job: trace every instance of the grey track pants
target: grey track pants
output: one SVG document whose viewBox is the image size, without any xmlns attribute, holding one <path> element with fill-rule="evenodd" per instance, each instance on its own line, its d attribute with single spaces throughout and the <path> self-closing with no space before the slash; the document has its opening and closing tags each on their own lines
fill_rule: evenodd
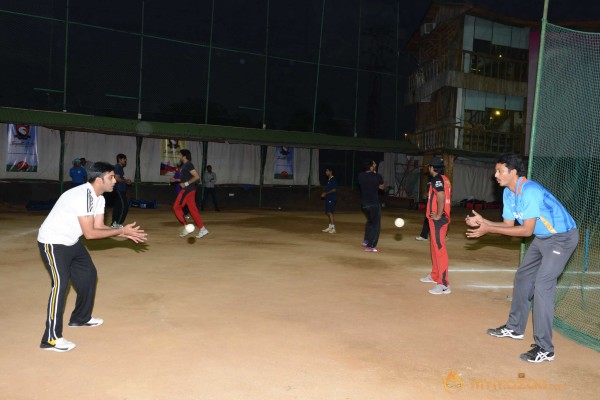
<svg viewBox="0 0 600 400">
<path fill-rule="evenodd" d="M 525 331 L 532 300 L 533 308 L 534 338 L 537 345 L 550 352 L 554 351 L 552 340 L 552 328 L 554 313 L 554 300 L 556 292 L 557 279 L 562 273 L 571 255 L 577 246 L 579 238 L 578 229 L 573 229 L 567 233 L 555 234 L 547 238 L 535 238 L 528 249 L 522 262 L 515 275 L 512 302 L 507 327 L 520 335 Z"/>
</svg>

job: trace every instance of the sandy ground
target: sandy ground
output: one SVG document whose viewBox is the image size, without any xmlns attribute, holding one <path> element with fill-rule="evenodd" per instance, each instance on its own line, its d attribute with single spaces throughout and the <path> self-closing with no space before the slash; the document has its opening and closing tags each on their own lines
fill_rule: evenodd
<svg viewBox="0 0 600 400">
<path fill-rule="evenodd" d="M 321 233 L 327 219 L 321 212 L 245 211 L 206 212 L 202 215 L 211 234 L 198 240 L 177 237 L 179 226 L 169 209 L 148 210 L 132 209 L 128 221 L 136 220 L 150 233 L 147 246 L 116 239 L 86 242 L 99 273 L 94 315 L 105 319 L 104 325 L 96 328 L 64 328 L 64 336 L 78 345 L 67 354 L 40 350 L 38 346 L 42 335 L 50 281 L 36 248 L 37 229 L 46 214 L 5 207 L 0 214 L 0 232 L 5 239 L 0 243 L 0 319 L 4 334 L 0 362 L 0 399 L 250 399 L 574 399 L 598 398 L 600 386 L 600 354 L 555 333 L 556 361 L 539 364 L 525 363 L 518 358 L 533 343 L 531 322 L 524 341 L 489 337 L 484 330 L 504 324 L 507 317 L 512 281 L 519 254 L 519 240 L 495 236 L 470 241 L 464 238 L 463 210 L 456 210 L 449 239 L 451 295 L 434 296 L 427 293 L 431 286 L 418 281 L 430 271 L 429 244 L 413 240 L 421 228 L 422 214 L 404 209 L 385 209 L 379 254 L 364 253 L 361 245 L 364 217 L 358 213 L 337 213 L 337 235 Z M 73 308 L 75 294 L 72 290 L 67 300 L 65 321 Z M 403 216 L 408 224 L 400 230 L 393 226 L 393 218 Z"/>
</svg>

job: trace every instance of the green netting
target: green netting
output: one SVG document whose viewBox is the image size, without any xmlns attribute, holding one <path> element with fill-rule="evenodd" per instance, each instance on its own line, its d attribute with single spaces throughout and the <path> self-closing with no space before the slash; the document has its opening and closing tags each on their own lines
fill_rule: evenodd
<svg viewBox="0 0 600 400">
<path fill-rule="evenodd" d="M 555 327 L 565 335 L 576 341 L 600 352 L 600 201 L 598 197 L 600 193 L 600 94 L 600 34 L 575 31 L 546 23 L 545 38 L 541 51 L 538 87 L 537 110 L 533 125 L 530 160 L 530 177 L 546 186 L 566 206 L 577 222 L 580 232 L 580 242 L 558 283 L 556 302 Z"/>
</svg>

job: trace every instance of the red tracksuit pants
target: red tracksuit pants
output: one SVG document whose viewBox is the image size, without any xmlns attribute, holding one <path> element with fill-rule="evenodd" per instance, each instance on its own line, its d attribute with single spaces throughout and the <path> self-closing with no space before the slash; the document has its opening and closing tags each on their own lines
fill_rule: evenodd
<svg viewBox="0 0 600 400">
<path fill-rule="evenodd" d="M 181 190 L 178 195 L 173 205 L 173 210 L 178 220 L 182 225 L 186 225 L 183 208 L 187 206 L 190 214 L 198 228 L 201 229 L 204 225 L 199 213 L 196 203 L 196 190 L 187 191 Z"/>
<path fill-rule="evenodd" d="M 449 286 L 448 274 L 449 262 L 448 254 L 446 244 L 446 238 L 449 222 L 448 218 L 444 215 L 437 221 L 430 219 L 428 220 L 430 229 L 430 243 L 432 264 L 431 277 L 437 284 L 441 284 L 445 286 Z"/>
</svg>

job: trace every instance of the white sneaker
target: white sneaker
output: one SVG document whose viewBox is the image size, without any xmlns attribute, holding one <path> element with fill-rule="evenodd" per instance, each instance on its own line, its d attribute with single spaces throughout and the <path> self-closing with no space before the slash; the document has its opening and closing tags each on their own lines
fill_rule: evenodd
<svg viewBox="0 0 600 400">
<path fill-rule="evenodd" d="M 209 233 L 209 231 L 204 227 L 202 227 L 196 237 L 197 238 L 201 238 Z"/>
<path fill-rule="evenodd" d="M 185 227 L 185 225 L 181 231 L 180 230 L 179 237 L 184 237 L 188 235 L 194 231 L 192 229 L 192 232 L 188 232 Z"/>
<path fill-rule="evenodd" d="M 103 324 L 103 319 L 99 318 L 92 317 L 90 320 L 84 323 L 69 322 L 67 326 L 74 327 L 95 327 Z"/>
<path fill-rule="evenodd" d="M 430 290 L 429 289 L 429 293 L 436 295 L 445 294 L 450 294 L 451 292 L 451 290 L 449 286 L 446 286 L 441 284 L 437 284 L 436 287 Z"/>
<path fill-rule="evenodd" d="M 420 278 L 420 281 L 426 283 L 435 283 L 435 281 L 431 279 L 431 274 L 428 274 L 426 277 L 422 278 Z"/>
<path fill-rule="evenodd" d="M 66 352 L 71 350 L 77 346 L 75 344 L 63 338 L 59 338 L 55 340 L 48 342 L 42 342 L 39 347 L 44 350 L 49 350 L 59 352 Z"/>
<path fill-rule="evenodd" d="M 414 240 L 421 241 L 426 241 L 429 239 L 425 238 L 421 237 L 423 236 L 418 236 L 414 238 L 416 239 Z"/>
<path fill-rule="evenodd" d="M 327 233 L 329 233 L 332 228 L 330 227 L 328 227 L 324 229 L 323 228 L 322 232 Z"/>
<path fill-rule="evenodd" d="M 337 233 L 336 232 L 335 228 L 332 227 L 328 232 L 328 233 L 333 234 Z"/>
</svg>

